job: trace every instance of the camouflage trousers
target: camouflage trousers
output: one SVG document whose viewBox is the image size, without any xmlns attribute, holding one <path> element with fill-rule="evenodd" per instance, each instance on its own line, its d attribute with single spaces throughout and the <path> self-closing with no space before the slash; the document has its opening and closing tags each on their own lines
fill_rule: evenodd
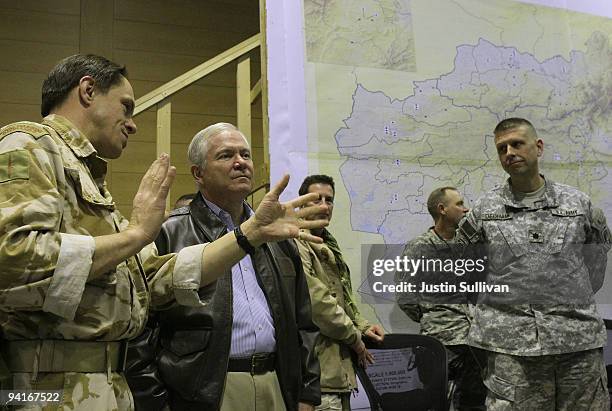
<svg viewBox="0 0 612 411">
<path fill-rule="evenodd" d="M 106 373 L 81 373 L 68 372 L 64 373 L 39 373 L 35 382 L 32 382 L 32 373 L 14 373 L 13 375 L 11 387 L 6 387 L 16 392 L 23 390 L 46 392 L 53 390 L 60 390 L 61 392 L 58 402 L 49 402 L 45 405 L 37 404 L 23 404 L 16 407 L 10 407 L 11 411 L 14 409 L 32 411 L 69 411 L 73 410 L 88 411 L 130 411 L 135 409 L 132 396 L 126 381 L 122 374 L 114 372 L 110 374 L 110 381 Z"/>
<path fill-rule="evenodd" d="M 509 355 L 500 353 L 490 352 L 488 356 L 488 364 L 485 381 L 488 391 L 486 402 L 487 411 L 610 411 L 610 401 L 607 389 L 607 380 L 602 348 L 592 350 L 562 354 L 530 357 Z"/>
</svg>

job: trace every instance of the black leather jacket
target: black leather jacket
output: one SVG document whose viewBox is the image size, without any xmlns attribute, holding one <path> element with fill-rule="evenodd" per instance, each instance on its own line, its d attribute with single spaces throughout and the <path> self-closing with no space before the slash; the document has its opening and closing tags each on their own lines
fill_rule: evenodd
<svg viewBox="0 0 612 411">
<path fill-rule="evenodd" d="M 126 376 L 135 398 L 137 410 L 156 410 L 168 403 L 172 410 L 218 410 L 223 393 L 231 342 L 232 316 L 232 291 L 231 270 L 215 282 L 199 290 L 200 299 L 208 304 L 201 307 L 177 306 L 155 314 L 149 324 L 157 323 L 158 331 L 150 325 L 138 339 L 130 343 Z M 276 371 L 287 409 L 296 410 L 299 402 L 320 403 L 319 365 L 314 349 L 318 330 L 312 321 L 309 294 L 298 251 L 293 241 L 264 244 L 258 248 L 252 258 L 257 277 L 268 302 L 276 331 Z M 226 233 L 228 229 L 208 207 L 199 193 L 190 206 L 175 210 L 163 225 L 156 242 L 160 255 L 178 251 L 187 246 L 213 241 Z"/>
</svg>

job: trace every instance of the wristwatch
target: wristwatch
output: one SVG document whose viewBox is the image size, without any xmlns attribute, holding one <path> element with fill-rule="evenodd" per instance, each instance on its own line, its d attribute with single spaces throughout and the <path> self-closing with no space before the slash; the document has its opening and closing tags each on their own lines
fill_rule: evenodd
<svg viewBox="0 0 612 411">
<path fill-rule="evenodd" d="M 255 250 L 255 247 L 251 244 L 247 238 L 243 233 L 240 228 L 240 226 L 238 226 L 234 229 L 234 233 L 238 244 L 245 252 L 246 253 L 250 255 L 254 254 Z"/>
</svg>

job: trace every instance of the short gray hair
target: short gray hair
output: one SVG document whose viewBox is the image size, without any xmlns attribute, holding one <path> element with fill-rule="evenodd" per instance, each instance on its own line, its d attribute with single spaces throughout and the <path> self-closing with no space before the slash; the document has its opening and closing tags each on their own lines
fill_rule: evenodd
<svg viewBox="0 0 612 411">
<path fill-rule="evenodd" d="M 434 221 L 436 221 L 441 217 L 437 209 L 438 204 L 442 203 L 446 205 L 448 200 L 446 196 L 446 191 L 454 191 L 458 192 L 458 189 L 452 186 L 447 186 L 443 187 L 437 188 L 431 192 L 428 198 L 427 203 L 427 208 Z"/>
<path fill-rule="evenodd" d="M 188 148 L 188 158 L 191 164 L 203 168 L 206 166 L 206 159 L 209 148 L 209 142 L 211 138 L 226 131 L 236 131 L 248 142 L 248 141 L 244 135 L 237 127 L 230 123 L 219 122 L 209 126 L 195 134 Z"/>
</svg>

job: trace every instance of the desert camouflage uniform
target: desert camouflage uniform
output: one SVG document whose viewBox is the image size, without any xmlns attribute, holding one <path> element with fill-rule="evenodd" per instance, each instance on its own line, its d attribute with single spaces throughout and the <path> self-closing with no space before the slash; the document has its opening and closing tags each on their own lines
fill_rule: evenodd
<svg viewBox="0 0 612 411">
<path fill-rule="evenodd" d="M 466 295 L 437 295 L 429 296 L 428 300 L 439 298 L 440 304 L 418 300 L 422 296 L 409 293 L 397 293 L 397 300 L 399 307 L 414 321 L 420 323 L 422 334 L 434 337 L 441 341 L 447 349 L 449 364 L 449 376 L 453 381 L 455 392 L 453 399 L 456 410 L 479 410 L 483 408 L 486 389 L 483 385 L 481 373 L 486 360 L 481 350 L 471 348 L 467 344 L 471 321 L 471 311 L 474 307 L 468 304 Z M 413 259 L 427 258 L 452 259 L 457 257 L 457 250 L 453 248 L 453 240 L 444 240 L 434 232 L 431 226 L 427 231 L 410 241 L 404 249 L 403 256 Z M 417 288 L 420 281 L 437 282 L 437 280 L 427 280 L 427 273 L 420 273 L 411 279 L 417 279 Z M 410 280 L 409 274 L 402 272 L 396 272 L 396 282 Z M 441 302 L 453 302 L 457 304 L 444 304 Z M 466 301 L 462 305 L 459 301 Z"/>
<path fill-rule="evenodd" d="M 106 162 L 99 157 L 87 138 L 66 119 L 50 114 L 41 124 L 29 122 L 14 123 L 0 129 L 0 314 L 2 354 L 6 363 L 16 362 L 15 356 L 36 358 L 31 365 L 25 359 L 17 367 L 29 367 L 27 372 L 13 370 L 12 374 L 5 375 L 3 388 L 48 390 L 63 389 L 62 401 L 43 408 L 69 410 L 129 410 L 133 408 L 132 398 L 123 375 L 110 369 L 111 346 L 136 336 L 143 330 L 150 305 L 168 305 L 175 301 L 197 304 L 198 279 L 193 279 L 194 265 L 201 264 L 202 245 L 187 249 L 181 254 L 158 257 L 153 245 L 146 246 L 138 256 L 127 258 L 112 271 L 92 281 L 87 281 L 95 248 L 93 237 L 116 233 L 127 227 L 127 221 L 119 213 L 105 185 Z M 75 367 L 75 354 L 90 353 L 91 347 L 96 348 L 92 352 L 106 354 L 106 367 L 95 372 L 50 372 Z M 54 343 L 67 349 L 48 350 Z M 51 352 L 55 358 L 48 358 Z M 34 406 L 27 409 L 41 409 Z"/>
<path fill-rule="evenodd" d="M 320 328 L 320 334 L 315 348 L 321 365 L 321 395 L 343 393 L 343 408 L 348 409 L 348 393 L 357 388 L 355 372 L 351 358 L 351 347 L 371 325 L 361 314 L 354 300 L 349 269 L 343 258 L 336 239 L 326 229 L 322 235 L 324 244 L 311 243 L 300 240 L 296 241 L 306 276 L 311 300 L 313 321 Z M 321 405 L 323 408 L 325 401 L 329 402 L 329 398 L 324 398 Z"/>
<path fill-rule="evenodd" d="M 462 244 L 486 244 L 489 258 L 488 283 L 509 284 L 514 304 L 501 301 L 477 305 L 469 338 L 470 344 L 490 351 L 485 385 L 489 388 L 488 410 L 609 410 L 607 383 L 601 347 L 606 344 L 606 330 L 596 308 L 592 294 L 600 288 L 603 282 L 608 251 L 611 243 L 610 234 L 602 210 L 593 208 L 589 197 L 575 188 L 546 180 L 543 198 L 530 207 L 514 199 L 509 180 L 506 184 L 491 191 L 477 201 L 459 227 L 457 241 Z"/>
</svg>

